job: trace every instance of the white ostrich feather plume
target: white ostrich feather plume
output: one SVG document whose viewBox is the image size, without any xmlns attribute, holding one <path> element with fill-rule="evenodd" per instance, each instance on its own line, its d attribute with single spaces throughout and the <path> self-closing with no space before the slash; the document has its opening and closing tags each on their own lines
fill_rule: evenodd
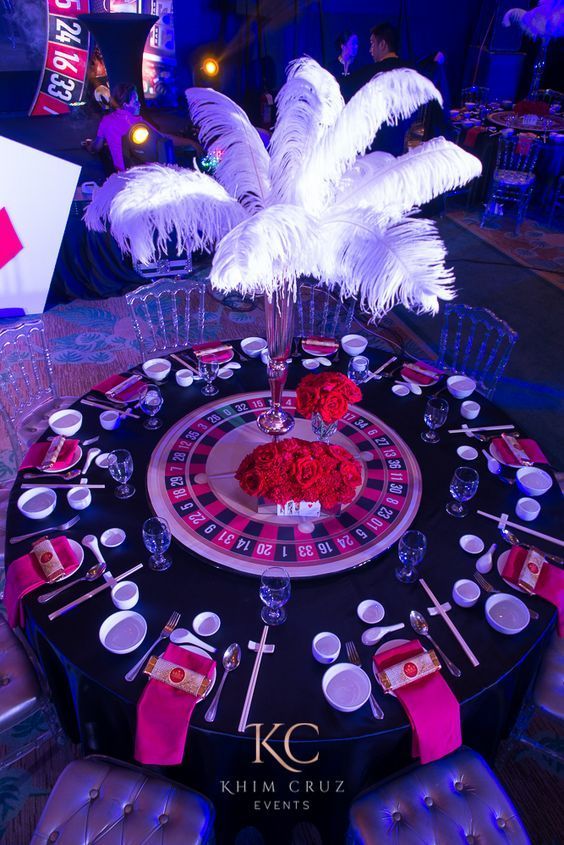
<svg viewBox="0 0 564 845">
<path fill-rule="evenodd" d="M 210 251 L 229 230 L 248 215 L 242 206 L 229 196 L 223 187 L 210 177 L 197 171 L 184 170 L 171 166 L 153 164 L 143 167 L 134 168 L 119 177 L 125 188 L 115 194 L 110 204 L 109 216 L 111 221 L 110 231 L 123 252 L 131 253 L 133 258 L 146 264 L 165 250 L 171 233 L 176 233 L 179 254 L 183 248 Z"/>
<path fill-rule="evenodd" d="M 408 216 L 411 209 L 450 189 L 460 186 L 480 174 L 479 160 L 443 139 L 436 139 L 397 159 L 385 153 L 363 154 L 381 126 L 407 117 L 423 103 L 441 96 L 431 83 L 411 69 L 400 69 L 375 76 L 345 107 L 336 80 L 307 56 L 289 66 L 288 80 L 277 99 L 278 118 L 268 153 L 242 110 L 226 97 L 208 89 L 188 89 L 187 96 L 194 121 L 199 125 L 202 143 L 223 150 L 216 180 L 199 172 L 155 165 L 142 166 L 111 177 L 96 193 L 84 217 L 89 228 L 100 231 L 107 224 L 122 250 L 146 264 L 165 249 L 170 235 L 175 233 L 179 248 L 215 250 L 210 277 L 213 287 L 224 292 L 236 290 L 245 295 L 271 294 L 286 286 L 294 296 L 301 276 L 312 276 L 347 297 L 352 296 L 376 318 L 398 303 L 419 311 L 437 312 L 439 300 L 452 298 L 452 272 L 445 267 L 446 250 L 432 222 Z"/>
<path fill-rule="evenodd" d="M 468 154 L 455 144 L 440 137 L 425 142 L 401 157 L 372 153 L 362 157 L 342 179 L 343 190 L 335 196 L 335 203 L 340 207 L 366 207 L 396 219 L 414 208 L 427 202 L 437 195 L 459 187 L 479 176 L 482 169 L 481 163 L 477 157 Z"/>
<path fill-rule="evenodd" d="M 408 217 L 387 229 L 386 220 L 363 209 L 335 209 L 322 220 L 319 232 L 319 255 L 320 275 L 327 284 L 339 287 L 343 298 L 356 297 L 362 309 L 370 312 L 374 318 L 380 317 L 399 303 L 410 309 L 434 313 L 438 311 L 439 299 L 448 300 L 453 298 L 453 274 L 444 264 L 446 249 L 432 221 Z"/>
<path fill-rule="evenodd" d="M 251 213 L 255 213 L 265 207 L 269 188 L 269 156 L 257 131 L 250 122 L 245 112 L 229 98 L 213 89 L 189 88 L 185 93 L 192 119 L 199 128 L 199 139 L 206 148 L 217 147 L 221 150 L 220 162 L 215 174 L 218 181 Z"/>
<path fill-rule="evenodd" d="M 506 28 L 515 22 L 528 36 L 534 39 L 550 39 L 564 36 L 564 0 L 541 0 L 536 7 L 529 11 L 519 8 L 513 8 L 507 11 L 503 19 L 503 24 Z"/>
<path fill-rule="evenodd" d="M 239 224 L 220 242 L 214 257 L 210 279 L 213 287 L 225 292 L 236 289 L 244 295 L 263 293 L 271 297 L 272 293 L 283 284 L 288 285 L 295 298 L 296 292 L 296 283 L 299 276 L 314 273 L 317 252 L 316 247 L 315 222 L 304 209 L 287 204 L 271 206 Z"/>
<path fill-rule="evenodd" d="M 276 98 L 278 117 L 269 147 L 270 157 L 270 176 L 272 187 L 271 203 L 297 202 L 302 171 L 311 147 L 315 148 L 326 129 L 334 123 L 345 105 L 338 83 L 330 73 L 322 68 L 312 59 L 306 57 L 293 62 L 289 67 L 287 81 Z"/>
<path fill-rule="evenodd" d="M 351 98 L 334 123 L 324 134 L 318 147 L 310 150 L 307 164 L 300 183 L 300 191 L 303 203 L 308 202 L 313 210 L 321 209 L 328 201 L 334 187 L 360 154 L 366 151 L 380 127 L 385 123 L 395 124 L 399 120 L 407 118 L 423 104 L 433 99 L 442 100 L 440 93 L 430 81 L 413 70 L 402 68 L 377 75 L 365 85 Z"/>
</svg>

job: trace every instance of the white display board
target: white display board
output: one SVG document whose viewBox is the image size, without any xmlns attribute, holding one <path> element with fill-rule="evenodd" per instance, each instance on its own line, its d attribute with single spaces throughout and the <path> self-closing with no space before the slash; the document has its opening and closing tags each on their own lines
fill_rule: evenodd
<svg viewBox="0 0 564 845">
<path fill-rule="evenodd" d="M 80 166 L 0 136 L 0 308 L 23 308 L 26 314 L 42 313 L 44 308 L 70 209 L 81 170 Z"/>
</svg>

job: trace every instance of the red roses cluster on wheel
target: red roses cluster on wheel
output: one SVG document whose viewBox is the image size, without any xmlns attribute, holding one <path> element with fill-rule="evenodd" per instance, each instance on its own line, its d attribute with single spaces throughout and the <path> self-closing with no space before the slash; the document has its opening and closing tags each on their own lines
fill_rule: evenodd
<svg viewBox="0 0 564 845">
<path fill-rule="evenodd" d="M 255 497 L 262 497 L 276 504 L 284 505 L 289 501 L 319 501 L 323 509 L 328 509 L 351 502 L 361 481 L 361 469 L 357 460 L 345 449 L 339 446 L 291 438 L 274 443 L 259 446 L 243 459 L 235 476 L 244 492 Z"/>
<path fill-rule="evenodd" d="M 344 374 L 337 372 L 326 372 L 324 373 L 307 375 L 299 383 L 296 393 L 296 409 L 305 419 L 310 419 L 315 412 L 319 413 L 324 423 L 329 425 L 341 419 L 347 411 L 350 402 L 358 402 L 362 397 L 360 389 Z"/>
</svg>

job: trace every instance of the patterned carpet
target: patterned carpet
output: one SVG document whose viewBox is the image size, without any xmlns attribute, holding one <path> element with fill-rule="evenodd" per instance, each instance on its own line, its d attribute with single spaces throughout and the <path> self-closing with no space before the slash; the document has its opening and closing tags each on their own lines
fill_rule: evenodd
<svg viewBox="0 0 564 845">
<path fill-rule="evenodd" d="M 539 275 L 559 289 L 564 291 L 564 238 L 562 229 L 550 228 L 529 219 L 525 220 L 518 236 L 514 230 L 514 217 L 499 217 L 494 221 L 490 220 L 486 227 L 480 229 L 481 211 L 467 209 L 449 212 L 447 216 L 456 223 L 509 257 L 519 264 L 535 271 Z"/>
</svg>

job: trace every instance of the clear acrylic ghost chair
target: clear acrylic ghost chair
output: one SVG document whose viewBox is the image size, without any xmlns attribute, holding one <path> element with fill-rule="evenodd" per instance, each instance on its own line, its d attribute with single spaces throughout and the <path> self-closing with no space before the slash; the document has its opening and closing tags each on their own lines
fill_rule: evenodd
<svg viewBox="0 0 564 845">
<path fill-rule="evenodd" d="M 298 286 L 297 305 L 297 315 L 296 334 L 300 337 L 320 336 L 325 337 L 339 338 L 349 333 L 354 315 L 356 302 L 352 299 L 344 302 L 332 295 L 326 287 L 315 283 L 303 283 Z"/>
<path fill-rule="evenodd" d="M 515 203 L 517 210 L 515 233 L 518 234 L 522 222 L 525 217 L 535 184 L 535 175 L 534 170 L 540 150 L 541 143 L 539 139 L 521 139 L 516 135 L 507 137 L 499 135 L 498 142 L 496 165 L 480 225 L 483 227 L 490 217 L 503 214 L 503 207 L 505 203 Z"/>
<path fill-rule="evenodd" d="M 7 510 L 11 488 L 16 475 L 17 470 L 22 458 L 22 449 L 16 431 L 8 413 L 0 399 L 0 601 L 3 597 L 4 587 L 4 559 L 5 551 Z"/>
<path fill-rule="evenodd" d="M 0 329 L 0 390 L 5 408 L 16 429 L 19 440 L 23 445 L 27 445 L 37 439 L 38 433 L 45 427 L 48 416 L 55 410 L 69 404 L 73 401 L 71 397 L 60 397 L 54 379 L 51 359 L 46 342 L 43 321 L 39 317 L 19 320 Z"/>
<path fill-rule="evenodd" d="M 470 103 L 478 105 L 482 105 L 488 102 L 490 88 L 486 87 L 474 85 L 461 90 L 461 104 Z"/>
<path fill-rule="evenodd" d="M 519 335 L 505 322 L 488 309 L 480 307 L 473 307 L 463 304 L 446 304 L 439 346 L 439 357 L 436 365 L 447 372 L 462 373 L 475 380 L 481 393 L 489 398 L 493 395 L 498 381 L 506 366 L 513 347 Z"/>
<path fill-rule="evenodd" d="M 196 282 L 161 279 L 151 284 L 145 285 L 126 295 L 127 300 L 143 360 L 157 354 L 165 354 L 186 348 L 202 341 L 205 321 L 205 284 Z"/>
</svg>

